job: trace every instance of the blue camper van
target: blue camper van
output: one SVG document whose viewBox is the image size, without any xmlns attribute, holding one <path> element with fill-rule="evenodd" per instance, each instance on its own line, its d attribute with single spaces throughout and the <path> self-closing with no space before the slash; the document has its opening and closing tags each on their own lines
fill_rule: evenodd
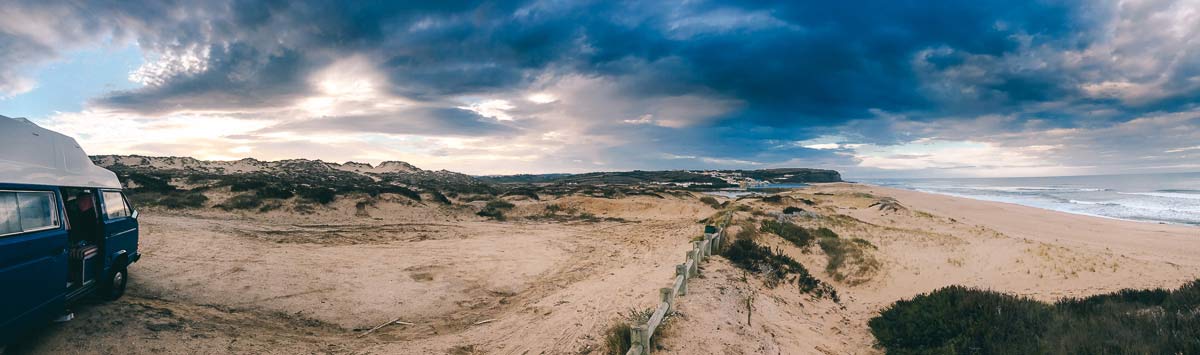
<svg viewBox="0 0 1200 355">
<path fill-rule="evenodd" d="M 94 165 L 74 139 L 40 127 L 26 120 L 0 116 L 0 291 L 0 348 L 28 332 L 64 315 L 70 305 L 84 299 L 115 299 L 123 295 L 128 278 L 127 268 L 138 259 L 138 213 L 125 197 L 115 173 Z"/>
</svg>

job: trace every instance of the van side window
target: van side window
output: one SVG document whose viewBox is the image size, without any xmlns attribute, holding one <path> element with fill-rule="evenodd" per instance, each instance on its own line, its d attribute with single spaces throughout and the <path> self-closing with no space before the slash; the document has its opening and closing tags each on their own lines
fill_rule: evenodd
<svg viewBox="0 0 1200 355">
<path fill-rule="evenodd" d="M 57 201 L 53 192 L 35 191 L 26 192 L 18 191 L 0 191 L 0 235 L 5 235 L 57 228 L 59 224 Z"/>
<path fill-rule="evenodd" d="M 18 205 L 16 201 L 16 194 L 11 192 L 0 192 L 0 235 L 7 235 L 21 232 L 20 220 L 18 210 Z"/>
<path fill-rule="evenodd" d="M 114 219 L 118 218 L 129 217 L 131 213 L 127 207 L 127 204 L 123 196 L 120 192 L 110 191 L 103 191 L 102 194 L 104 200 L 105 212 L 108 219 Z"/>
</svg>

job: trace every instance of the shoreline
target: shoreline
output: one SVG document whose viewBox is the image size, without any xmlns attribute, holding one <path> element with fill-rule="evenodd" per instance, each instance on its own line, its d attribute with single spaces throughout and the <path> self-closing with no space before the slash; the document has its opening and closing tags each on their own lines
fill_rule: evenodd
<svg viewBox="0 0 1200 355">
<path fill-rule="evenodd" d="M 1034 208 L 1047 211 L 1051 211 L 1065 213 L 1082 216 L 1094 217 L 1111 220 L 1150 224 L 1181 226 L 1200 229 L 1200 224 L 1195 224 L 1157 220 L 1124 218 L 1069 210 L 1048 208 L 1045 207 L 998 199 L 990 199 L 964 194 L 958 194 L 914 188 L 884 186 L 867 182 L 853 182 L 853 184 L 858 184 L 871 187 L 901 190 L 929 194 L 953 197 L 987 202 L 998 203 Z"/>
</svg>

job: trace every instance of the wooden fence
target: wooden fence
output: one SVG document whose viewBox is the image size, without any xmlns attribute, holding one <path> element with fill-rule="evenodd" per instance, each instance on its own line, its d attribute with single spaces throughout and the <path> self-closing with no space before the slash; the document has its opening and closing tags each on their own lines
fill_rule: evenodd
<svg viewBox="0 0 1200 355">
<path fill-rule="evenodd" d="M 692 250 L 688 251 L 685 262 L 676 266 L 676 275 L 672 287 L 660 288 L 660 302 L 646 323 L 633 325 L 630 331 L 631 347 L 625 355 L 641 355 L 650 353 L 650 340 L 668 313 L 675 305 L 676 297 L 687 295 L 687 281 L 698 274 L 698 265 L 719 248 L 726 235 L 725 230 L 733 213 L 729 213 L 714 233 L 705 233 L 703 240 L 692 242 Z"/>
</svg>

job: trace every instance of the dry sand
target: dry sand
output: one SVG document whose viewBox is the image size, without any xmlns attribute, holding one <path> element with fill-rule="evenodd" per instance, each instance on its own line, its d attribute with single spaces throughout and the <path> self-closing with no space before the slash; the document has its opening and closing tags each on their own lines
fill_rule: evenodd
<svg viewBox="0 0 1200 355">
<path fill-rule="evenodd" d="M 20 353 L 135 353 L 195 354 L 236 353 L 505 354 L 599 354 L 604 330 L 629 309 L 647 309 L 656 302 L 658 288 L 666 286 L 692 238 L 702 232 L 698 220 L 718 212 L 694 199 L 639 197 L 617 199 L 571 197 L 545 202 L 519 200 L 509 222 L 487 221 L 473 215 L 469 209 L 416 204 L 399 199 L 384 200 L 359 212 L 349 198 L 311 216 L 285 213 L 240 214 L 212 211 L 143 211 L 142 261 L 132 267 L 128 294 L 119 301 L 77 307 L 77 320 L 47 327 L 14 351 Z M 665 331 L 659 354 L 831 354 L 878 353 L 865 322 L 894 301 L 953 284 L 985 287 L 1047 300 L 1107 292 L 1123 288 L 1174 287 L 1200 276 L 1200 228 L 1110 220 L 1004 204 L 852 184 L 828 184 L 788 193 L 795 198 L 780 204 L 743 201 L 764 212 L 795 205 L 826 217 L 796 221 L 809 227 L 826 226 L 846 238 L 863 238 L 878 247 L 870 252 L 880 266 L 850 282 L 838 282 L 824 272 L 826 259 L 818 247 L 805 252 L 774 238 L 761 241 L 780 248 L 837 288 L 843 301 L 814 300 L 791 287 L 767 288 L 755 275 L 748 275 L 719 258 L 711 258 L 678 305 L 678 313 Z M 524 219 L 543 213 L 547 204 L 611 219 Z M 895 197 L 905 208 L 897 212 L 867 207 L 883 196 Z M 392 325 L 360 338 L 362 331 L 396 318 L 414 325 Z M 797 203 L 799 197 L 816 201 L 816 207 Z M 747 325 L 747 298 L 754 308 Z M 740 211 L 738 219 L 755 217 Z"/>
</svg>

